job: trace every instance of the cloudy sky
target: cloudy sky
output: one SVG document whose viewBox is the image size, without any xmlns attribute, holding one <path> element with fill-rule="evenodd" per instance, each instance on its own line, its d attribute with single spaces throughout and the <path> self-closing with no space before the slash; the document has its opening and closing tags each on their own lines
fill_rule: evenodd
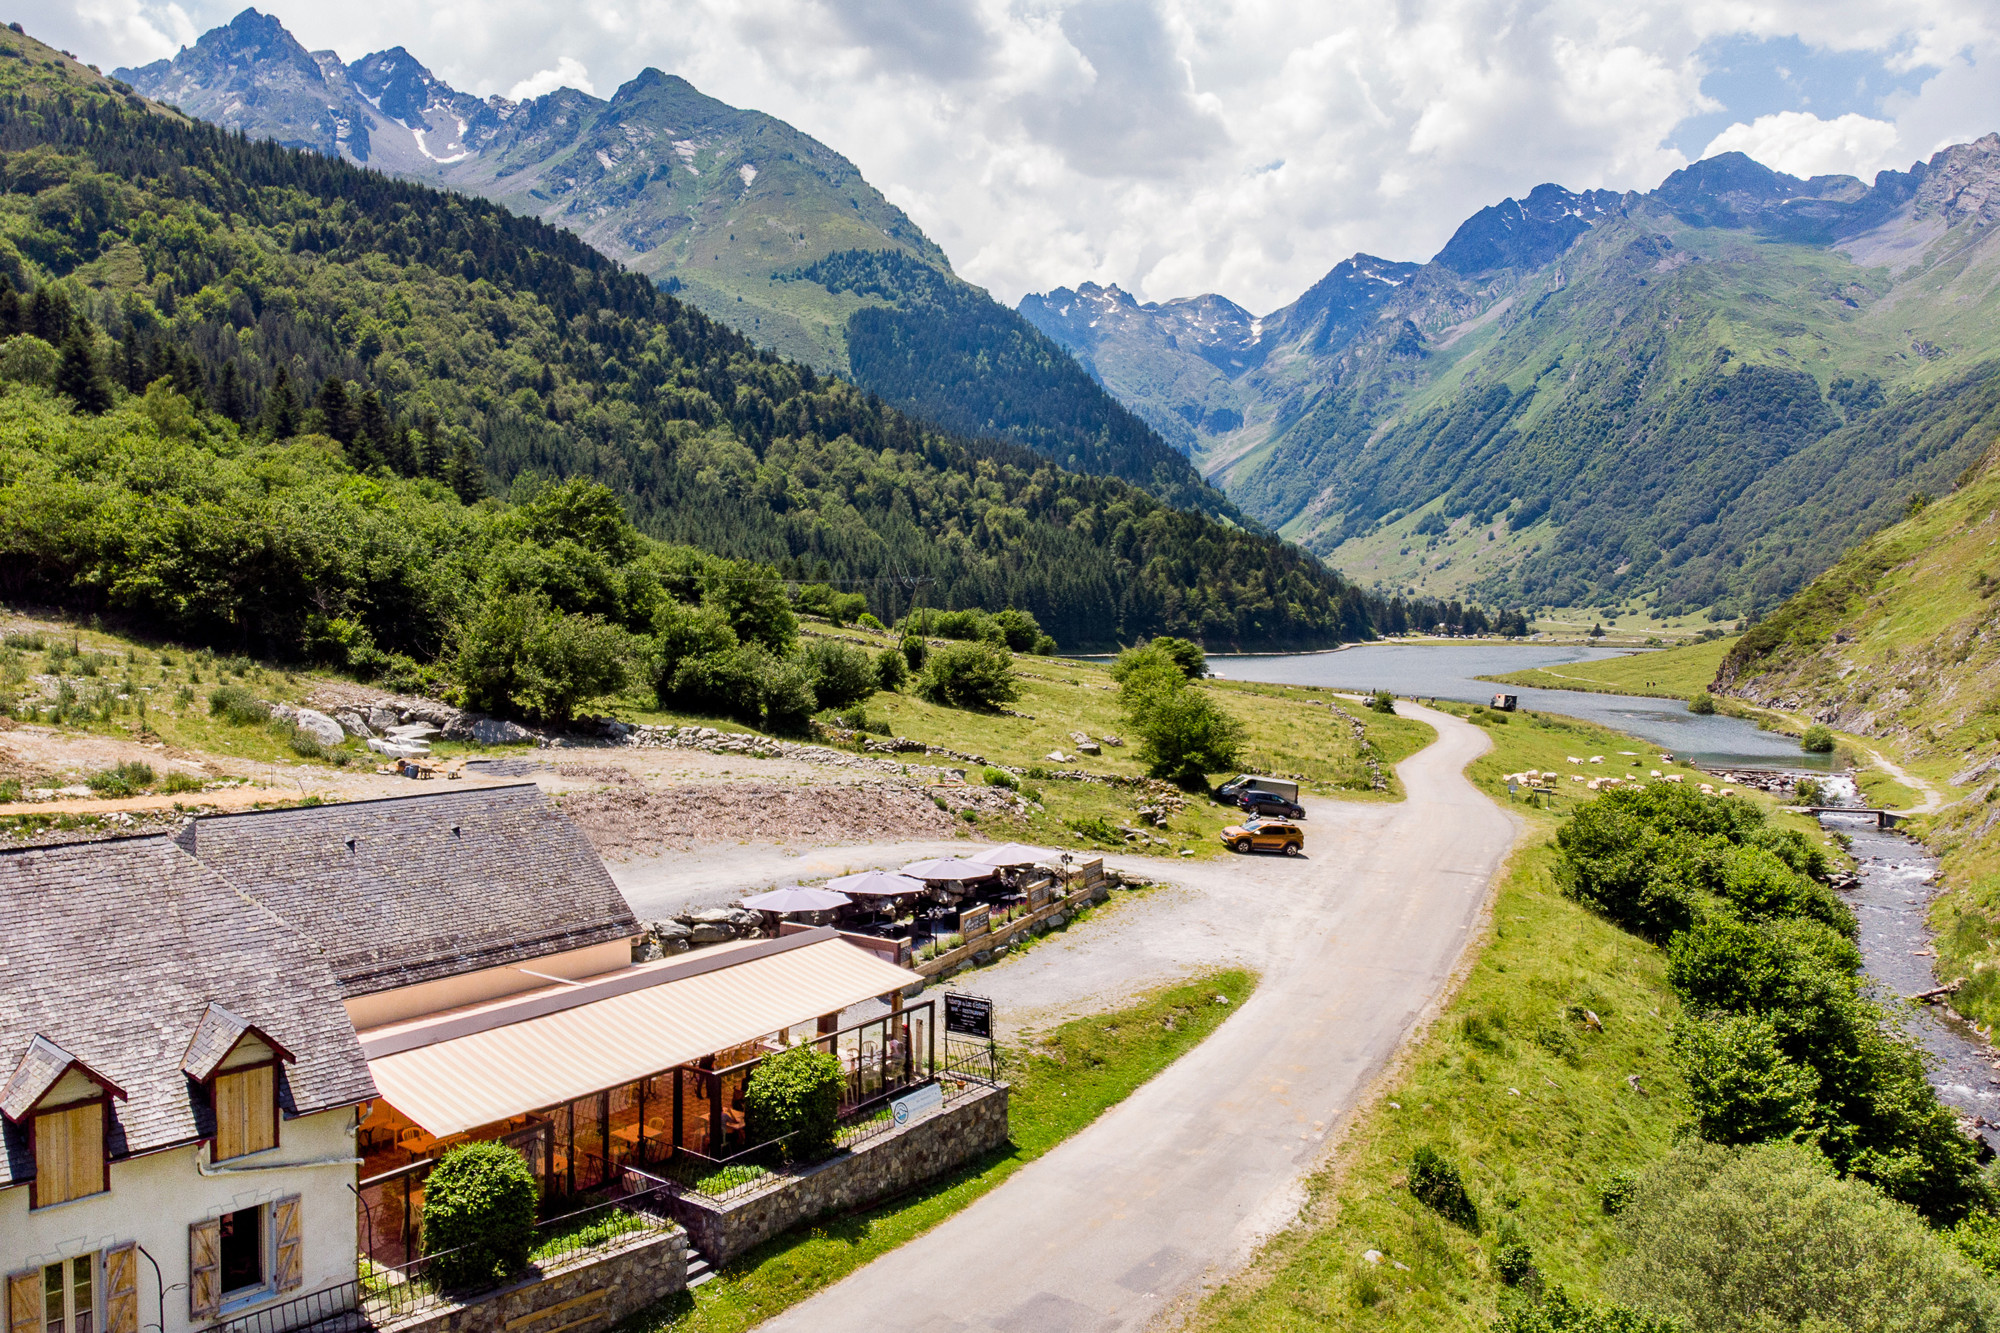
<svg viewBox="0 0 2000 1333">
<path fill-rule="evenodd" d="M 332 47 L 348 59 L 400 43 L 457 88 L 522 97 L 566 83 L 605 96 L 648 64 L 683 76 L 714 97 L 777 115 L 840 150 L 944 247 L 959 271 L 1006 301 L 1060 284 L 1115 282 L 1149 300 L 1217 291 L 1261 314 L 1287 302 L 1350 252 L 1424 260 L 1477 208 L 1551 180 L 1576 188 L 1646 189 L 1686 162 L 1732 148 L 1797 174 L 1902 168 L 1942 146 L 2000 129 L 2000 3 L 1987 0 L 1380 0 L 430 0 L 260 0 L 312 49 Z M 162 58 L 237 12 L 240 0 L 40 0 L 29 30 L 107 69 Z"/>
</svg>

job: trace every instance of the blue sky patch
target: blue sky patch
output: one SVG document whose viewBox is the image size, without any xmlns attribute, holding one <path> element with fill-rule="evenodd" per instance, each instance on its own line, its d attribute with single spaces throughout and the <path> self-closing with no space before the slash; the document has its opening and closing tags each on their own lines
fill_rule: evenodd
<svg viewBox="0 0 2000 1333">
<path fill-rule="evenodd" d="M 1668 143 L 1692 158 L 1698 157 L 1715 135 L 1732 124 L 1783 111 L 1805 111 L 1827 120 L 1852 112 L 1881 119 L 1883 99 L 1896 92 L 1914 93 L 1936 67 L 1920 67 L 1901 72 L 1889 70 L 1880 51 L 1839 52 L 1813 48 L 1793 37 L 1767 39 L 1735 36 L 1707 41 L 1697 52 L 1710 69 L 1702 84 L 1703 91 L 1725 109 L 1684 119 L 1668 137 Z"/>
</svg>

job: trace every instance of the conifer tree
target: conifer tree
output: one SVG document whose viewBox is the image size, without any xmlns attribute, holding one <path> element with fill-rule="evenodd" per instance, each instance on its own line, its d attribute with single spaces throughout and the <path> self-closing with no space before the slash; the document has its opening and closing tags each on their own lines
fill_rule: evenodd
<svg viewBox="0 0 2000 1333">
<path fill-rule="evenodd" d="M 101 414 L 112 405 L 112 390 L 81 327 L 72 326 L 62 346 L 55 384 L 57 390 L 72 399 L 79 410 L 93 414 Z"/>
<path fill-rule="evenodd" d="M 469 436 L 459 432 L 453 441 L 450 458 L 445 470 L 444 482 L 466 503 L 473 503 L 485 496 L 487 492 L 484 472 Z"/>
<path fill-rule="evenodd" d="M 232 358 L 224 363 L 218 390 L 218 410 L 226 419 L 241 424 L 245 414 L 244 396 L 236 363 Z"/>
<path fill-rule="evenodd" d="M 345 446 L 351 445 L 355 439 L 355 429 L 346 383 L 336 376 L 329 376 L 322 385 L 315 402 L 314 410 L 317 414 L 316 428 Z"/>
<path fill-rule="evenodd" d="M 301 413 L 288 368 L 281 364 L 278 368 L 274 385 L 266 404 L 262 425 L 269 437 L 275 440 L 282 440 L 300 433 Z"/>
</svg>

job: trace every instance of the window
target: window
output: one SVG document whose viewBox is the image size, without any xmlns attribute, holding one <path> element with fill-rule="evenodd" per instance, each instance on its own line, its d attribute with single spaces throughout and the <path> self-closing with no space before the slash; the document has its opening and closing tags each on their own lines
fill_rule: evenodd
<svg viewBox="0 0 2000 1333">
<path fill-rule="evenodd" d="M 230 1301 L 265 1283 L 264 1210 L 261 1206 L 223 1215 L 219 1220 L 219 1290 L 224 1301 Z"/>
<path fill-rule="evenodd" d="M 277 1110 L 275 1092 L 275 1064 L 265 1064 L 217 1075 L 212 1083 L 216 1126 L 212 1160 L 221 1161 L 269 1149 L 277 1145 Z"/>
<path fill-rule="evenodd" d="M 42 1274 L 43 1300 L 43 1333 L 94 1333 L 95 1304 L 94 1299 L 96 1255 L 91 1254 L 47 1265 Z"/>
<path fill-rule="evenodd" d="M 34 1205 L 43 1208 L 107 1190 L 104 1124 L 104 1102 L 95 1101 L 38 1114 L 33 1118 L 36 1167 Z"/>
</svg>

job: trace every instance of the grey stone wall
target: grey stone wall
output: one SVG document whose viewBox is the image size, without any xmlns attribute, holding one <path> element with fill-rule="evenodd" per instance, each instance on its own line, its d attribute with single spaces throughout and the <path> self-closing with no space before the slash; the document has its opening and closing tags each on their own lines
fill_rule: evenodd
<svg viewBox="0 0 2000 1333">
<path fill-rule="evenodd" d="M 719 1204 L 693 1195 L 673 1199 L 673 1216 L 686 1228 L 694 1246 L 710 1263 L 719 1265 L 798 1224 L 831 1212 L 846 1211 L 904 1192 L 1008 1141 L 1008 1087 L 1004 1085 L 972 1091 L 925 1120 L 886 1134 L 789 1177 L 782 1184 Z"/>
<path fill-rule="evenodd" d="M 393 1321 L 377 1321 L 378 1333 L 599 1333 L 635 1311 L 686 1287 L 687 1232 L 676 1227 L 647 1232 L 622 1247 L 604 1249 L 474 1298 Z"/>
</svg>

